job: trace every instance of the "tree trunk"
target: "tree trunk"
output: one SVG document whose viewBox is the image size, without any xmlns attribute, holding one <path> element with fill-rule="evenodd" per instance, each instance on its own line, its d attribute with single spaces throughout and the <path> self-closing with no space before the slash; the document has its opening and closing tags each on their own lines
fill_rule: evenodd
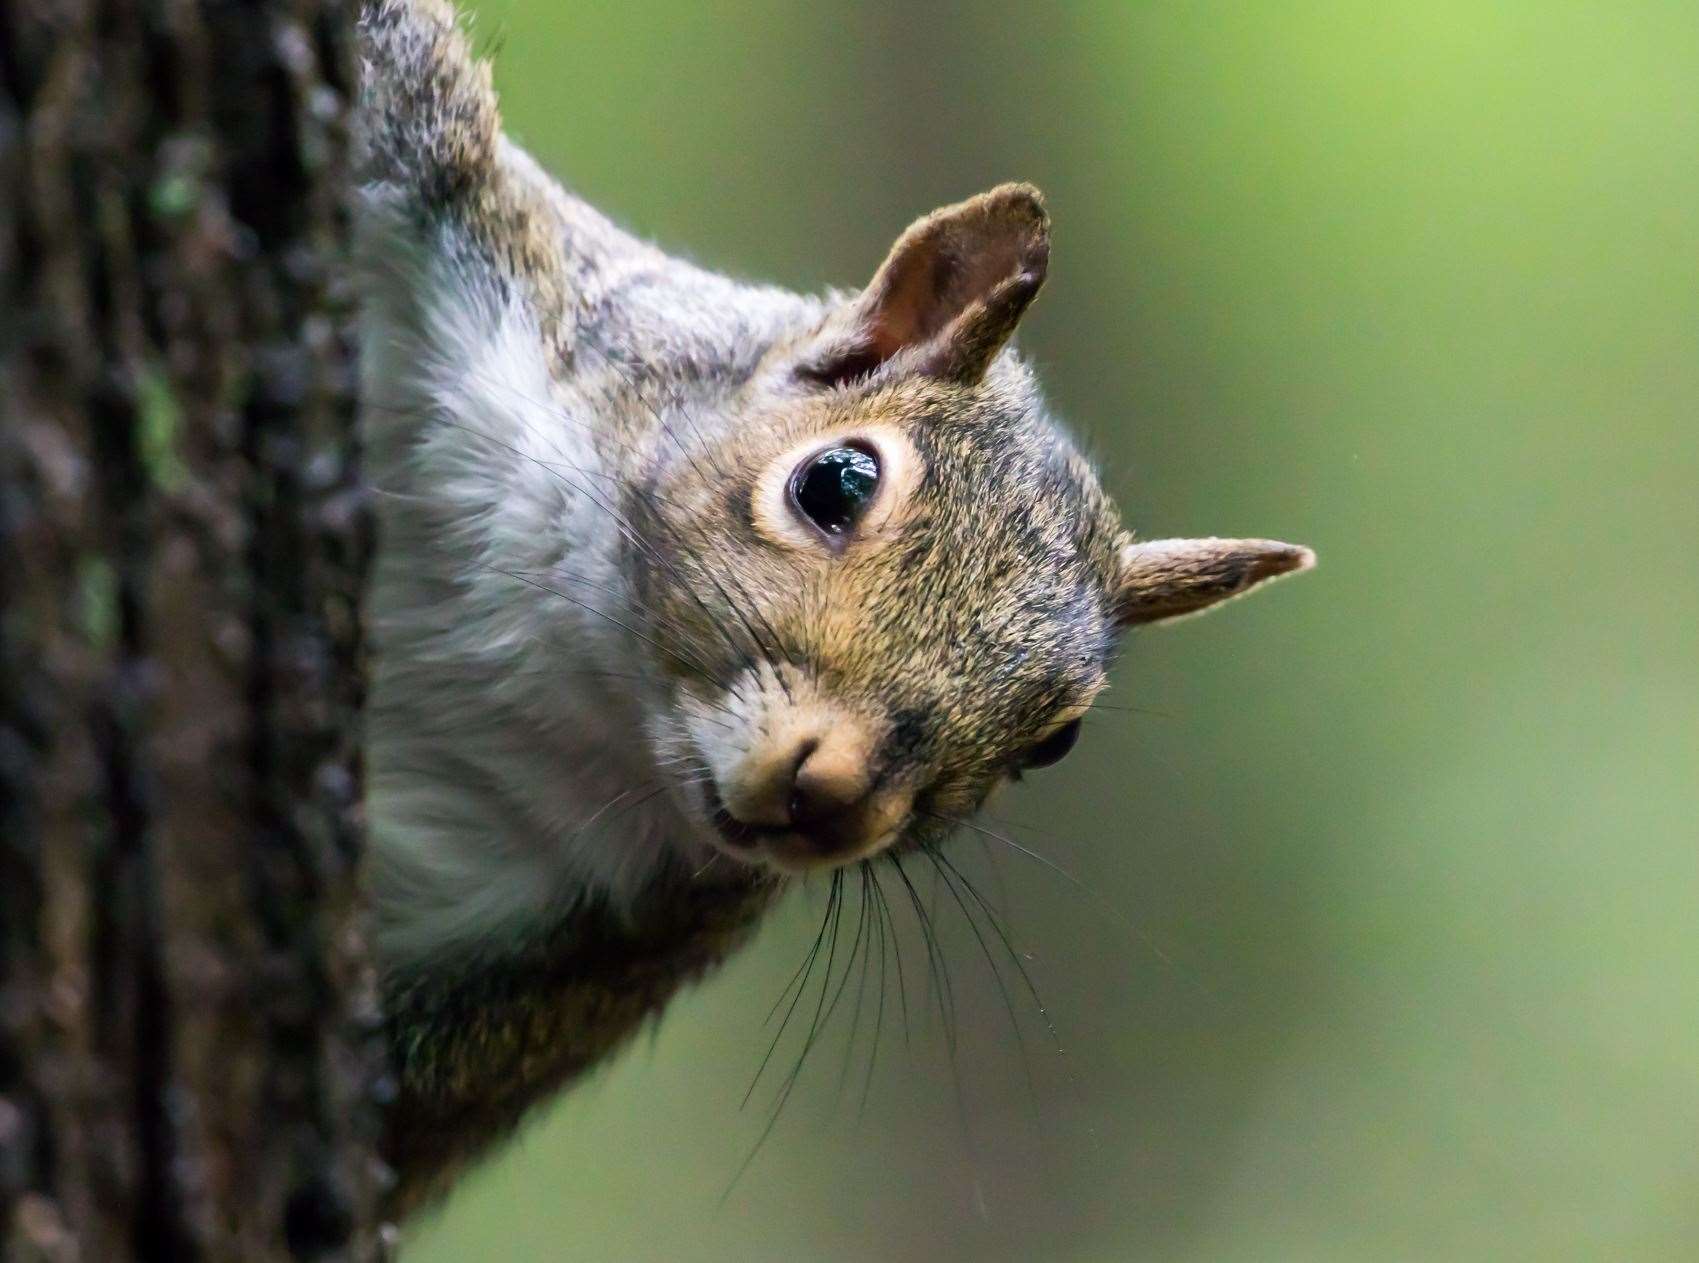
<svg viewBox="0 0 1699 1263">
<path fill-rule="evenodd" d="M 347 269 L 347 118 L 353 82 L 353 6 L 322 0 L 0 0 L 0 1257 L 23 1260 L 362 1258 L 376 1254 L 381 1036 L 355 911 L 359 826 L 360 591 L 368 539 L 357 479 Z"/>
</svg>

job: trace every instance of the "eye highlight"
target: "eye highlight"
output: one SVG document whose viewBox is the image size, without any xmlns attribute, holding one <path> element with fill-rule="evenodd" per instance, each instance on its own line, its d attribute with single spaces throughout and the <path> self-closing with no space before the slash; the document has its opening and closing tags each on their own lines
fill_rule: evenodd
<svg viewBox="0 0 1699 1263">
<path fill-rule="evenodd" d="M 840 539 L 851 533 L 874 499 L 881 475 L 880 461 L 872 449 L 862 444 L 847 444 L 816 453 L 797 467 L 789 482 L 789 500 L 794 511 L 832 540 Z"/>
<path fill-rule="evenodd" d="M 1063 725 L 1037 743 L 1027 748 L 1020 756 L 1016 765 L 1017 772 L 1051 766 L 1058 762 L 1072 750 L 1077 742 L 1081 728 L 1081 720 L 1077 718 Z"/>
</svg>

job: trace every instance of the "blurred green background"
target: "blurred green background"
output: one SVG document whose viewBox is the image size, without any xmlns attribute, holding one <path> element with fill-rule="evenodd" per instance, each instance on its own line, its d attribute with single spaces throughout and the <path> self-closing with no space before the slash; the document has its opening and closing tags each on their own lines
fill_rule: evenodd
<svg viewBox="0 0 1699 1263">
<path fill-rule="evenodd" d="M 911 216 L 1010 177 L 1041 184 L 1056 220 L 1052 273 L 1022 343 L 1142 533 L 1267 534 L 1314 545 L 1321 568 L 1217 616 L 1132 640 L 1112 700 L 1138 710 L 1095 712 L 1078 754 L 1001 802 L 993 824 L 1077 876 L 1079 886 L 1004 847 L 958 842 L 959 862 L 1007 913 L 1065 1051 L 1015 990 L 1030 1079 L 979 948 L 946 895 L 939 907 L 960 1028 L 953 1055 L 924 991 L 925 952 L 906 931 L 911 1038 L 905 1049 L 892 1001 L 864 1110 L 871 1009 L 845 1065 L 849 1001 L 815 1051 L 769 1141 L 727 1196 L 783 1074 L 738 1105 L 773 1033 L 765 1016 L 816 934 L 823 892 L 796 897 L 743 958 L 674 1008 L 654 1039 L 560 1103 L 410 1236 L 407 1263 L 503 1257 L 572 1260 L 1690 1260 L 1699 1256 L 1699 111 L 1699 15 L 1691 1 L 1025 4 L 490 3 L 478 8 L 512 131 L 586 198 L 645 235 L 718 269 L 804 288 L 861 283 Z"/>
</svg>

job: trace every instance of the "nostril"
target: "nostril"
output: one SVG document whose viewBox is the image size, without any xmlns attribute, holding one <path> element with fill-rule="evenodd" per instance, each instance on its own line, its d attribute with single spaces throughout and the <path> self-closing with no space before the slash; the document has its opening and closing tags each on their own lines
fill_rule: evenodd
<svg viewBox="0 0 1699 1263">
<path fill-rule="evenodd" d="M 803 740 L 799 745 L 792 763 L 791 772 L 793 783 L 800 774 L 804 766 L 820 747 L 820 739 L 811 737 Z"/>
<path fill-rule="evenodd" d="M 864 779 L 838 761 L 815 756 L 817 743 L 810 743 L 812 748 L 798 763 L 794 776 L 789 806 L 792 825 L 803 828 L 816 826 L 840 816 L 855 806 L 864 795 Z"/>
<path fill-rule="evenodd" d="M 813 826 L 830 817 L 836 808 L 835 804 L 816 790 L 806 787 L 800 781 L 792 795 L 789 807 L 789 812 L 792 824 L 799 827 Z"/>
<path fill-rule="evenodd" d="M 817 807 L 803 775 L 803 769 L 820 746 L 818 738 L 806 738 L 799 746 L 790 770 L 791 791 L 787 803 L 789 820 L 793 824 L 808 823 Z"/>
<path fill-rule="evenodd" d="M 789 814 L 792 825 L 807 826 L 817 823 L 828 814 L 829 810 L 819 795 L 810 788 L 799 778 L 793 789 L 789 805 Z"/>
</svg>

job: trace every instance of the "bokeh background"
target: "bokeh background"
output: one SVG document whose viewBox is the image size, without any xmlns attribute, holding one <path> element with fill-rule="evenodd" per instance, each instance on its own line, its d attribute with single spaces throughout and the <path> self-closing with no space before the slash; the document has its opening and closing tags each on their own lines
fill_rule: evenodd
<svg viewBox="0 0 1699 1263">
<path fill-rule="evenodd" d="M 977 945 L 946 894 L 937 904 L 958 1018 L 953 1054 L 928 995 L 921 942 L 905 930 L 910 1039 L 890 1004 L 864 1107 L 871 1007 L 846 1058 L 850 1001 L 820 1040 L 769 1140 L 734 1185 L 784 1073 L 739 1104 L 773 1033 L 766 1014 L 818 930 L 822 891 L 797 897 L 742 959 L 675 1007 L 652 1041 L 564 1100 L 410 1235 L 405 1263 L 472 1260 L 1690 1260 L 1699 1256 L 1699 39 L 1692 0 L 1027 4 L 555 3 L 491 0 L 477 8 L 514 133 L 591 201 L 644 234 L 718 269 L 804 288 L 861 283 L 911 216 L 1010 177 L 1042 185 L 1056 221 L 1051 277 L 1021 340 L 1141 532 L 1268 534 L 1314 545 L 1321 568 L 1221 614 L 1132 640 L 1112 700 L 1135 710 L 1095 712 L 1077 754 L 1002 802 L 992 825 L 1072 874 L 1074 882 L 1000 844 L 957 843 L 959 863 L 1006 913 L 1062 1047 L 1014 981 L 1019 1044 Z"/>
</svg>

